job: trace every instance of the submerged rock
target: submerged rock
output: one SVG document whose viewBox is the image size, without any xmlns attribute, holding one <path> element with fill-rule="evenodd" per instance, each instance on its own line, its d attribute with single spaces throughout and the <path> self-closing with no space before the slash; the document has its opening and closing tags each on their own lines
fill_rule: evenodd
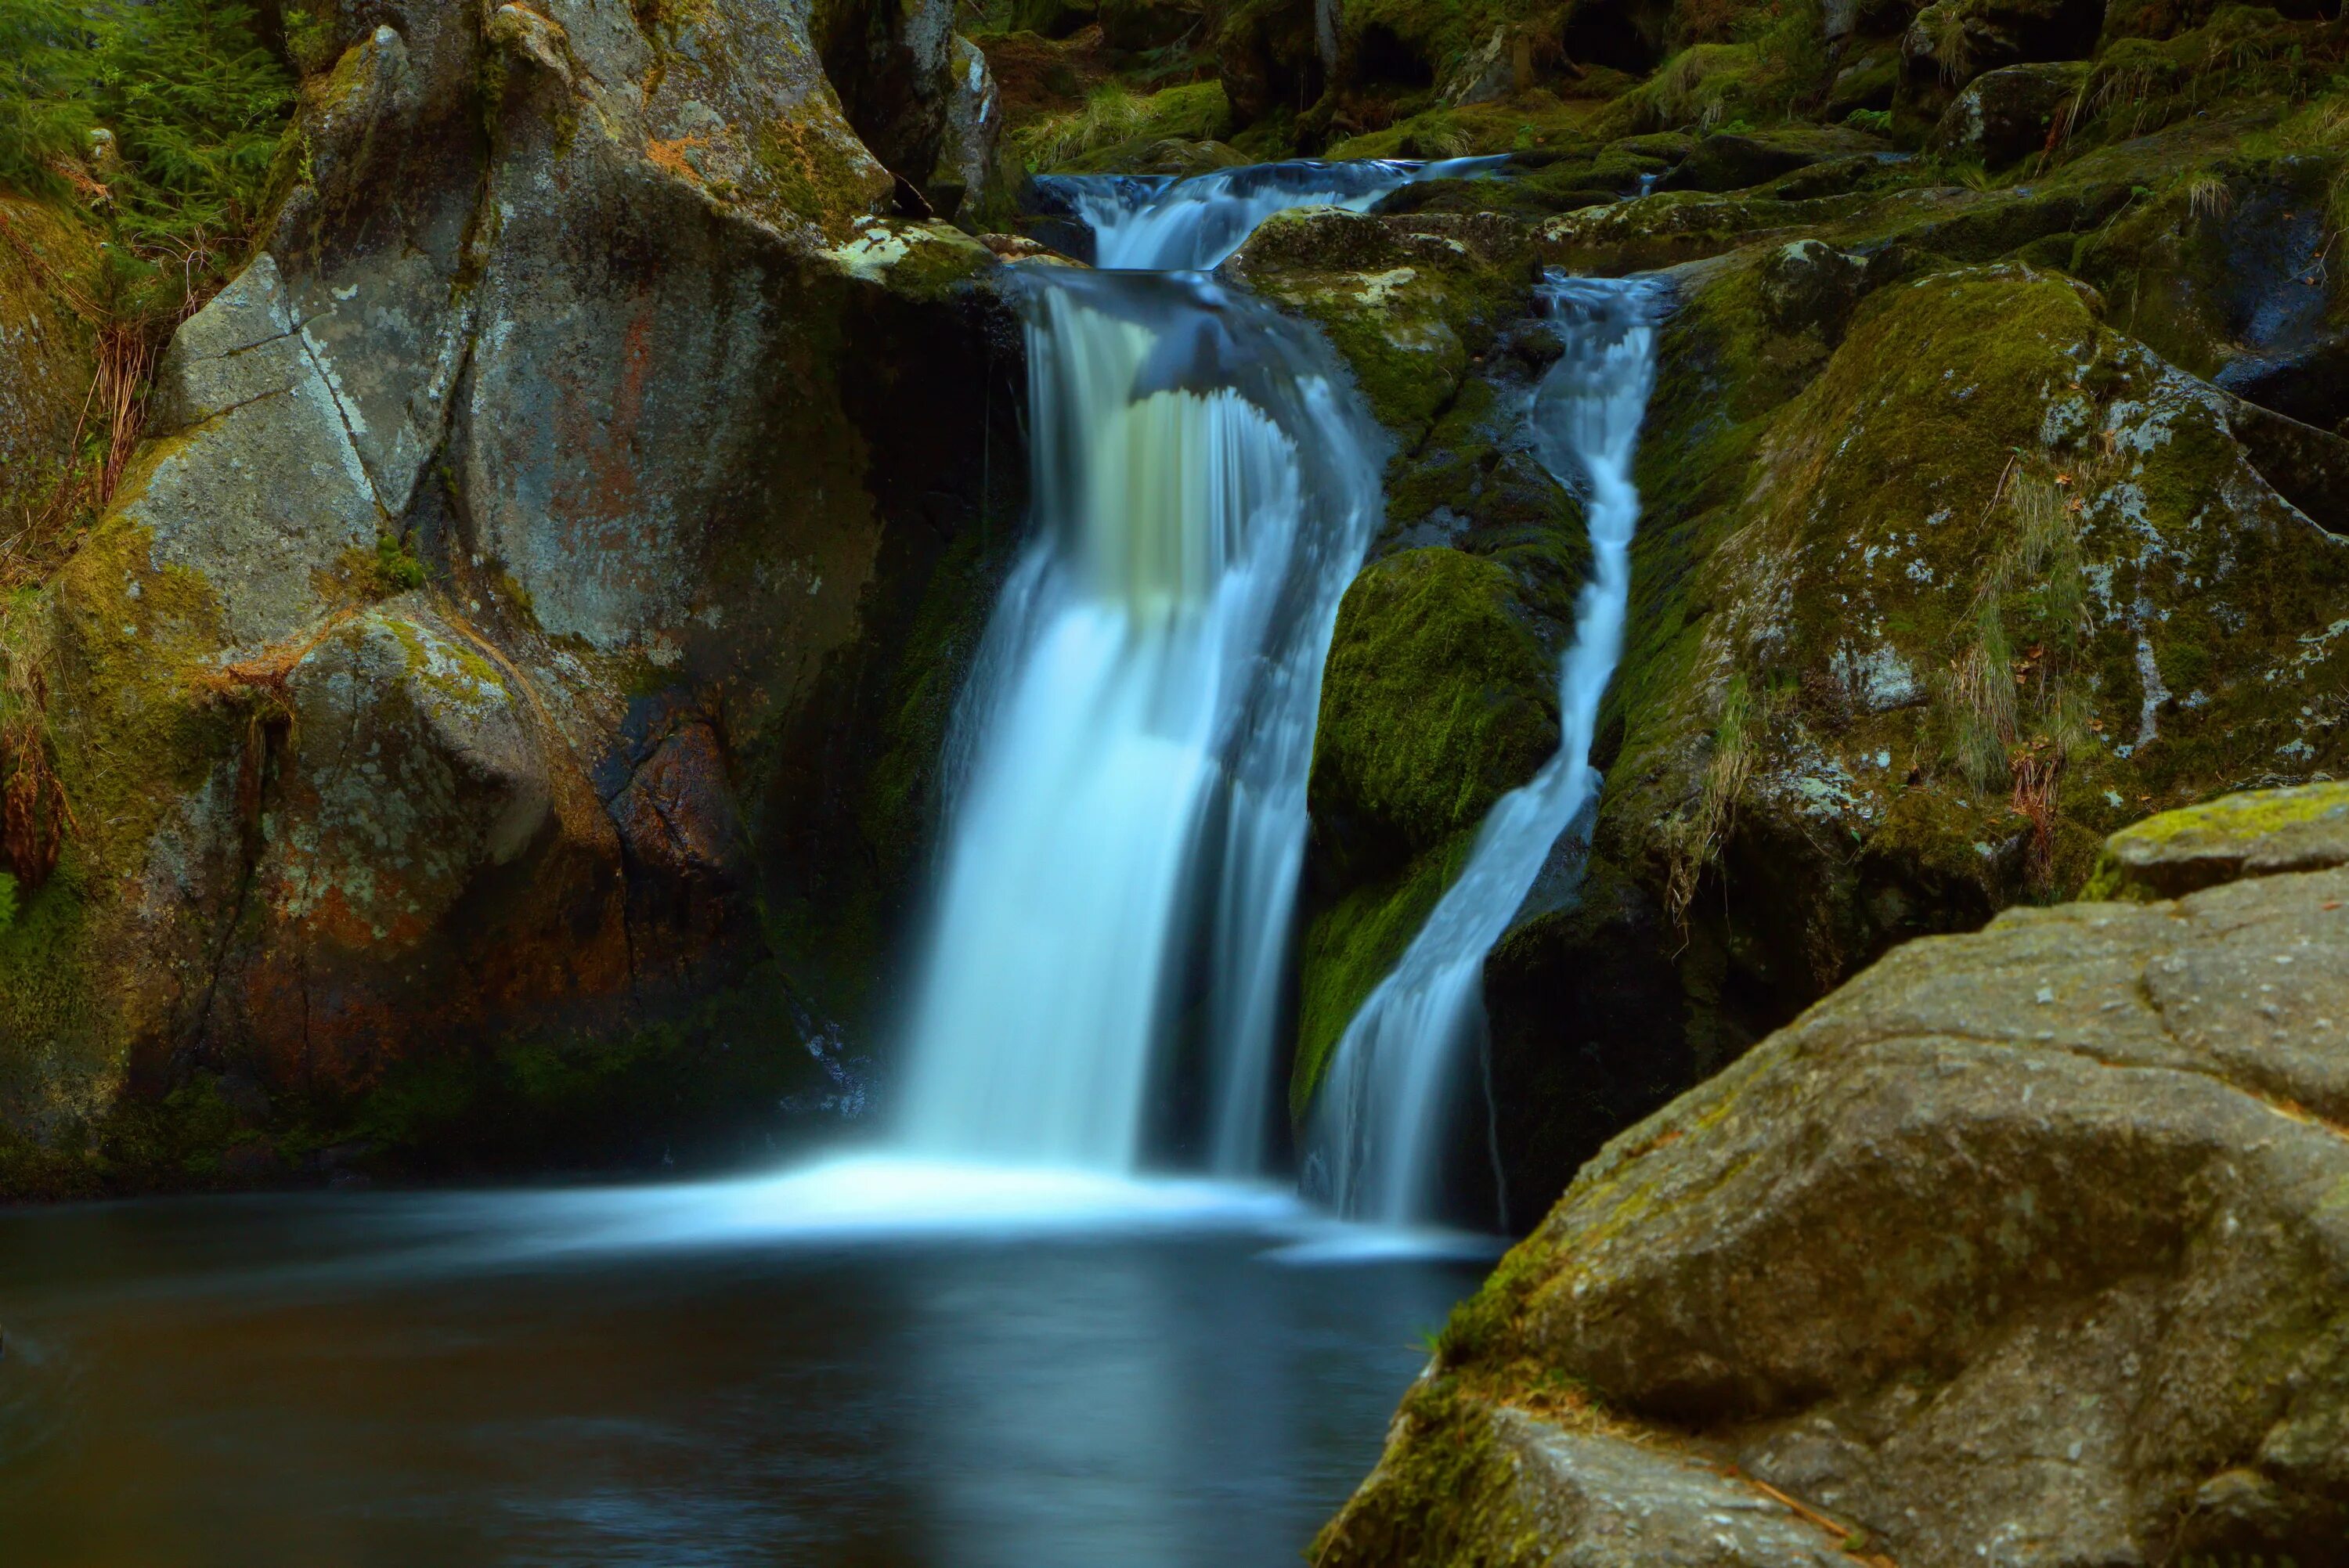
<svg viewBox="0 0 2349 1568">
<path fill-rule="evenodd" d="M 2190 881 L 2230 860 L 2247 875 L 2171 901 L 2010 911 L 1979 934 L 1923 939 L 1899 950 L 1715 1078 L 1614 1140 L 1453 1321 L 1395 1421 L 1384 1460 L 1316 1546 L 1322 1564 L 1508 1561 L 1772 1564 L 1884 1555 L 1913 1568 L 2153 1561 L 2164 1554 L 2333 1562 L 2349 1522 L 2349 876 L 2321 844 L 2340 808 L 2333 792 L 2243 796 L 2149 822 L 2113 841 L 2115 861 L 2138 868 L 2202 850 Z"/>
</svg>

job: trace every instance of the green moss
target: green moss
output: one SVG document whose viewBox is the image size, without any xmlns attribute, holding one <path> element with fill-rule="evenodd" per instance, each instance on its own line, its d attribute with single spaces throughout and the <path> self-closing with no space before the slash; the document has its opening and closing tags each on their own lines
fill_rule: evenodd
<svg viewBox="0 0 2349 1568">
<path fill-rule="evenodd" d="M 1301 1124 L 1346 1027 L 1365 999 L 1398 961 L 1465 861 L 1474 841 L 1474 832 L 1465 832 L 1414 859 L 1399 871 L 1360 885 L 1310 922 L 1302 943 L 1298 1040 L 1289 1089 L 1291 1120 Z"/>
<path fill-rule="evenodd" d="M 1232 132 L 1232 115 L 1221 83 L 1213 80 L 1169 88 L 1144 97 L 1117 83 L 1104 84 L 1080 109 L 1039 119 L 1013 133 L 1014 150 L 1032 171 L 1103 172 L 1128 168 L 1141 150 L 1164 139 L 1195 142 L 1221 141 Z"/>
<path fill-rule="evenodd" d="M 895 294 L 923 303 L 941 303 L 998 263 L 992 253 L 959 231 L 942 223 L 898 226 L 891 232 L 903 248 L 885 271 L 886 285 Z"/>
<path fill-rule="evenodd" d="M 1536 152 L 1591 156 L 1602 147 L 1592 128 L 1604 108 L 1589 99 L 1563 100 L 1546 91 L 1534 90 L 1496 102 L 1474 105 L 1442 105 L 1424 108 L 1379 130 L 1360 134 L 1334 142 L 1324 156 L 1335 159 L 1383 158 L 1443 158 Z M 1502 188 L 1487 182 L 1484 188 L 1496 196 Z"/>
<path fill-rule="evenodd" d="M 1466 1379 L 1440 1376 L 1415 1383 L 1403 1398 L 1392 1439 L 1378 1469 L 1349 1504 L 1318 1536 L 1309 1554 L 1319 1568 L 1541 1568 L 1555 1560 L 1555 1530 L 1541 1515 L 1542 1503 L 1520 1474 L 1521 1460 L 1500 1443 L 1495 1424 L 1495 1397 Z M 1529 1402 L 1546 1418 L 1584 1425 L 1571 1384 L 1528 1367 L 1523 1376 Z"/>
<path fill-rule="evenodd" d="M 1749 127 L 1785 121 L 1816 94 L 1825 66 L 1823 30 L 1816 0 L 1805 0 L 1751 14 L 1741 42 L 1697 42 L 1666 60 L 1642 85 L 1612 102 L 1601 125 L 1604 132 L 1615 135 L 1684 128 L 1713 129 L 1742 121 Z"/>
<path fill-rule="evenodd" d="M 1499 795 L 1527 779 L 1557 746 L 1554 664 L 1521 616 L 1511 575 L 1498 563 L 1442 546 L 1392 555 L 1367 567 L 1347 592 L 1327 662 L 1311 781 L 1317 818 L 1339 820 L 1372 859 L 1429 849 L 1478 822 Z"/>
<path fill-rule="evenodd" d="M 1251 287 L 1303 315 L 1322 329 L 1350 367 L 1373 415 L 1412 446 L 1449 405 L 1471 364 L 1503 323 L 1527 314 L 1535 269 L 1533 250 L 1514 223 L 1443 214 L 1388 220 L 1324 209 L 1280 213 L 1261 225 L 1231 266 Z"/>
<path fill-rule="evenodd" d="M 113 1077 L 115 1034 L 92 970 L 91 929 L 81 857 L 69 849 L 67 857 L 37 892 L 15 892 L 13 918 L 0 928 L 0 1103 L 9 1114 L 0 1115 L 0 1123 L 41 1124 L 59 1114 L 90 1110 L 107 1094 Z"/>
<path fill-rule="evenodd" d="M 2227 878 L 2240 862 L 2263 846 L 2281 851 L 2287 838 L 2311 845 L 2311 863 L 2330 861 L 2323 842 L 2335 836 L 2349 843 L 2349 784 L 2318 783 L 2293 789 L 2244 791 L 2154 815 L 2110 836 L 2077 895 L 2084 900 L 2147 902 Z M 2174 861 L 2168 873 L 2141 872 L 2131 865 L 2133 858 Z M 2184 862 L 2203 861 L 2209 869 L 2198 872 Z"/>
<path fill-rule="evenodd" d="M 755 140 L 755 159 L 769 185 L 769 193 L 785 211 L 837 241 L 850 235 L 854 219 L 872 211 L 888 186 L 885 173 L 853 150 L 859 145 L 826 94 L 812 97 L 802 106 L 799 117 L 780 117 L 760 129 Z"/>
</svg>

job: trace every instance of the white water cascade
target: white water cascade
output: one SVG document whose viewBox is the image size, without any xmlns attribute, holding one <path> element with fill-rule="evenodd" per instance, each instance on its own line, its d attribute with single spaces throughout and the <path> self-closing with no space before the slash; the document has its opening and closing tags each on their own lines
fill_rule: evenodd
<svg viewBox="0 0 2349 1568">
<path fill-rule="evenodd" d="M 1184 179 L 1155 176 L 1058 176 L 1038 182 L 1064 200 L 1095 236 L 1097 266 L 1111 270 L 1202 270 L 1215 268 L 1235 253 L 1259 224 L 1278 211 L 1299 207 L 1331 206 L 1363 211 L 1404 185 L 1426 180 L 1467 177 L 1507 163 L 1506 155 L 1420 162 L 1396 160 L 1298 161 L 1237 167 Z"/>
<path fill-rule="evenodd" d="M 1307 1177 L 1348 1216 L 1404 1223 L 1432 1218 L 1445 1131 L 1454 1125 L 1467 1047 L 1483 1026 L 1481 975 L 1485 956 L 1514 919 L 1557 842 L 1591 799 L 1599 780 L 1588 758 L 1599 707 L 1619 655 L 1630 587 L 1629 550 L 1640 504 L 1631 474 L 1637 438 L 1654 377 L 1654 284 L 1640 280 L 1575 279 L 1552 274 L 1542 291 L 1566 349 L 1538 386 L 1529 415 L 1540 459 L 1561 482 L 1582 492 L 1592 553 L 1591 577 L 1579 595 L 1574 637 L 1560 673 L 1561 747 L 1533 779 L 1495 804 L 1462 871 L 1392 972 L 1366 1000 L 1340 1041 L 1313 1116 Z"/>
<path fill-rule="evenodd" d="M 1340 601 L 1378 521 L 1385 443 L 1327 346 L 1309 329 L 1191 269 L 1217 263 L 1270 211 L 1297 204 L 1369 201 L 1426 170 L 1408 165 L 1293 166 L 1186 181 L 1068 181 L 1070 200 L 1095 228 L 1105 270 L 1019 268 L 1027 324 L 1035 538 L 998 603 L 957 720 L 960 779 L 950 801 L 939 891 L 911 1015 L 901 1136 L 920 1154 L 1024 1164 L 1133 1170 L 1145 1152 L 1154 1086 L 1191 1041 L 1204 1078 L 1198 1133 L 1211 1168 L 1235 1176 L 1260 1171 L 1273 1100 L 1278 1017 L 1306 826 L 1306 787 L 1323 663 Z"/>
</svg>

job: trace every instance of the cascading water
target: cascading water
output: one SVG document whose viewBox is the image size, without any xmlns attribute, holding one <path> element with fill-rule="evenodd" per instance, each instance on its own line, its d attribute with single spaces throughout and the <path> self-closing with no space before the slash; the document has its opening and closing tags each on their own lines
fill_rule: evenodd
<svg viewBox="0 0 2349 1568">
<path fill-rule="evenodd" d="M 959 720 L 966 767 L 954 801 L 931 939 L 913 1003 L 903 1134 L 923 1154 L 1130 1170 L 1143 1152 L 1152 1075 L 1174 1052 L 1187 977 L 1206 977 L 1191 1026 L 1206 1047 L 1204 1141 L 1213 1168 L 1235 1175 L 1259 1170 L 1271 1104 L 1278 1014 L 1306 825 L 1305 796 L 1322 665 L 1340 598 L 1377 524 L 1384 441 L 1326 345 L 1309 329 L 1193 270 L 1219 263 L 1272 211 L 1305 204 L 1363 205 L 1437 166 L 1296 164 L 1181 181 L 1061 181 L 1096 233 L 1104 270 L 1019 269 L 1028 334 L 1035 540 L 998 603 Z"/>
<path fill-rule="evenodd" d="M 1332 206 L 1362 211 L 1405 185 L 1426 180 L 1471 176 L 1509 161 L 1504 155 L 1419 163 L 1395 160 L 1295 161 L 1238 167 L 1185 179 L 1154 176 L 1055 176 L 1037 182 L 1066 203 L 1095 235 L 1096 264 L 1105 270 L 1205 270 L 1221 265 L 1264 220 L 1280 211 L 1307 206 Z"/>
<path fill-rule="evenodd" d="M 1578 599 L 1576 630 L 1560 674 L 1561 747 L 1533 779 L 1494 805 L 1465 865 L 1392 971 L 1372 993 L 1342 1035 L 1313 1115 L 1307 1177 L 1347 1215 L 1398 1222 L 1430 1219 L 1444 1134 L 1457 1110 L 1464 1046 L 1482 1025 L 1481 972 L 1486 954 L 1513 920 L 1559 839 L 1590 800 L 1599 781 L 1588 757 L 1599 706 L 1619 655 L 1630 581 L 1629 548 L 1640 509 L 1631 467 L 1654 372 L 1652 321 L 1657 285 L 1642 280 L 1581 280 L 1551 274 L 1542 292 L 1566 348 L 1537 389 L 1530 416 L 1537 454 L 1555 477 L 1584 495 L 1593 571 Z"/>
</svg>

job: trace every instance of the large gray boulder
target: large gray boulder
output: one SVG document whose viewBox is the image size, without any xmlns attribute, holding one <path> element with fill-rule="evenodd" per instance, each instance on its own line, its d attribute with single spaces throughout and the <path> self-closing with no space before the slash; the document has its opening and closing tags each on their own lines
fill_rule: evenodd
<svg viewBox="0 0 2349 1568">
<path fill-rule="evenodd" d="M 906 695 L 951 688 L 967 627 L 926 605 L 984 603 L 994 540 L 979 520 L 1016 503 L 1017 335 L 983 246 L 947 225 L 895 218 L 899 189 L 843 108 L 864 103 L 877 135 L 935 143 L 953 103 L 993 100 L 983 68 L 951 84 L 943 5 L 899 15 L 829 76 L 800 8 L 767 4 L 645 16 L 615 0 L 449 5 L 415 1 L 335 19 L 290 130 L 297 174 L 252 263 L 180 331 L 160 367 L 149 440 L 48 601 L 57 767 L 79 822 L 62 873 L 26 917 L 54 935 L 0 955 L 0 1130 L 47 1140 L 204 1074 L 233 1073 L 324 1127 L 365 1119 L 357 1099 L 416 1063 L 483 1061 L 530 1033 L 622 1040 L 756 983 L 766 1016 L 854 1016 L 916 861 L 944 704 Z M 910 128 L 883 113 L 895 88 L 854 73 L 899 70 Z M 861 786 L 880 754 L 906 755 L 878 799 Z M 778 1029 L 765 1048 L 805 1066 L 798 1041 Z M 972 108 L 972 168 L 990 157 Z"/>
<path fill-rule="evenodd" d="M 2115 841 L 2116 861 L 2142 867 L 2144 843 L 2197 844 L 2198 864 L 2269 869 L 2168 902 L 2095 902 L 2007 912 L 1979 934 L 1924 939 L 1899 949 L 1713 1079 L 1613 1140 L 1444 1333 L 1438 1356 L 1403 1404 L 1381 1466 L 1319 1542 L 1320 1563 L 1786 1563 L 1845 1547 L 1920 1568 L 1983 1563 L 2054 1568 L 2181 1560 L 2339 1562 L 2349 1524 L 2349 881 L 2335 855 L 2305 853 L 2338 800 L 2245 797 Z M 1812 1545 L 1764 1540 L 1754 1511 Z"/>
</svg>

